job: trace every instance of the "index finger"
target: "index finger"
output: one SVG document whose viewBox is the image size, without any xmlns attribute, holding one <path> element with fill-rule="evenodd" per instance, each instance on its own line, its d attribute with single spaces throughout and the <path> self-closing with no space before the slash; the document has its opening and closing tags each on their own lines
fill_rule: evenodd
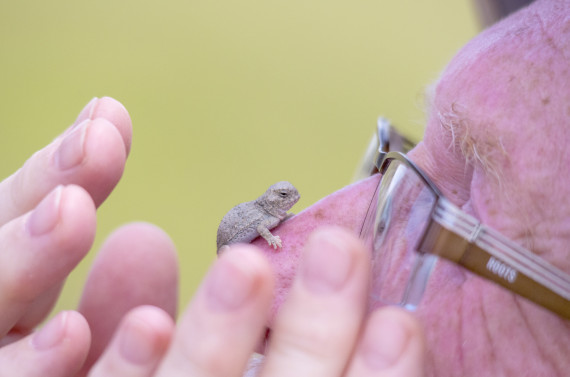
<svg viewBox="0 0 570 377">
<path fill-rule="evenodd" d="M 125 108 L 117 101 L 111 98 L 93 99 L 80 114 L 75 124 L 46 147 L 36 153 L 15 173 L 0 183 L 0 226 L 32 209 L 50 192 L 59 185 L 76 184 L 83 187 L 91 196 L 97 206 L 102 203 L 118 182 L 123 172 L 127 154 L 130 148 L 132 130 L 130 118 Z"/>
</svg>

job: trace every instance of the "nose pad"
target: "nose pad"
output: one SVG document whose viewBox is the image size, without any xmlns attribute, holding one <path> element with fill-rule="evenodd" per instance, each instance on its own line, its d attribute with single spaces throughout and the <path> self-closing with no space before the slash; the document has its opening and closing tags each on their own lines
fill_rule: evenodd
<svg viewBox="0 0 570 377">
<path fill-rule="evenodd" d="M 322 226 L 332 225 L 344 227 L 358 236 L 361 230 L 362 224 L 380 178 L 378 174 L 345 187 L 327 196 L 273 229 L 271 233 L 282 238 L 282 248 L 275 250 L 261 237 L 256 238 L 252 243 L 261 249 L 266 256 L 275 273 L 275 279 L 276 285 L 273 306 L 271 312 L 271 320 L 275 316 L 288 294 L 290 287 L 294 280 L 301 257 L 304 245 L 310 234 L 316 229 Z"/>
</svg>

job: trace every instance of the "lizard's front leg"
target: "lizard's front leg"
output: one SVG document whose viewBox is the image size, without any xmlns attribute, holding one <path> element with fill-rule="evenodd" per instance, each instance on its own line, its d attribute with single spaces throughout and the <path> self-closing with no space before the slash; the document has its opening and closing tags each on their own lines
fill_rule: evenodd
<svg viewBox="0 0 570 377">
<path fill-rule="evenodd" d="M 282 222 L 287 220 L 295 215 L 294 213 L 286 213 L 285 217 L 282 220 Z"/>
<path fill-rule="evenodd" d="M 282 246 L 282 242 L 279 236 L 275 236 L 269 231 L 268 226 L 275 226 L 274 222 L 268 223 L 270 222 L 263 222 L 258 225 L 257 230 L 261 237 L 263 237 L 268 243 L 271 246 L 275 249 L 283 247 Z"/>
</svg>

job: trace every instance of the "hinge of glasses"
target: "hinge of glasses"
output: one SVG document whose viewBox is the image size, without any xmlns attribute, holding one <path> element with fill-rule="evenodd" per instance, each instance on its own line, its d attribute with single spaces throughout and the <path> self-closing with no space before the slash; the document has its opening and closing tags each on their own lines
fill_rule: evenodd
<svg viewBox="0 0 570 377">
<path fill-rule="evenodd" d="M 470 246 L 470 242 L 447 229 L 438 223 L 432 220 L 429 223 L 422 239 L 421 239 L 417 248 L 418 251 L 424 253 L 434 254 L 452 261 L 458 263 Z M 476 238 L 476 233 L 472 235 Z"/>
</svg>

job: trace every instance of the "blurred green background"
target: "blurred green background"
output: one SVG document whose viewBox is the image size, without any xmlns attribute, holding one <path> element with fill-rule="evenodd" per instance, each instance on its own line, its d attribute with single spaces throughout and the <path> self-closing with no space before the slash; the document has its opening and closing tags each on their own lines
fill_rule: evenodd
<svg viewBox="0 0 570 377">
<path fill-rule="evenodd" d="M 186 304 L 214 257 L 217 226 L 223 215 L 235 204 L 256 198 L 277 180 L 290 180 L 300 190 L 301 200 L 293 209 L 297 213 L 320 198 L 348 184 L 372 133 L 378 115 L 388 116 L 408 134 L 420 139 L 424 120 L 423 90 L 435 79 L 453 54 L 477 32 L 478 26 L 472 3 L 467 0 L 400 1 L 273 0 L 211 1 L 90 1 L 72 0 L 38 1 L 3 1 L 0 6 L 0 177 L 8 177 L 35 151 L 45 145 L 72 123 L 80 109 L 94 96 L 111 96 L 121 101 L 131 113 L 134 129 L 134 143 L 123 180 L 99 212 L 97 241 L 92 252 L 69 279 L 57 309 L 75 308 L 88 268 L 102 240 L 117 226 L 136 219 L 153 222 L 165 229 L 175 240 L 181 260 L 181 304 Z"/>
</svg>

